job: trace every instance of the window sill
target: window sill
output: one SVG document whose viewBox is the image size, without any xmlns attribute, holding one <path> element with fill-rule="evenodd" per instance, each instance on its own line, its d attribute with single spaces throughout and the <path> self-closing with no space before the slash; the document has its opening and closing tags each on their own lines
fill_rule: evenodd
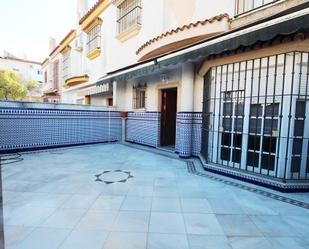
<svg viewBox="0 0 309 249">
<path fill-rule="evenodd" d="M 124 42 L 133 37 L 137 35 L 138 35 L 139 32 L 141 28 L 141 25 L 139 24 L 135 24 L 128 29 L 117 35 L 116 37 L 120 42 Z"/>
<path fill-rule="evenodd" d="M 93 60 L 98 57 L 99 57 L 101 53 L 101 49 L 99 48 L 97 48 L 88 53 L 87 57 L 89 58 L 87 59 Z"/>
</svg>

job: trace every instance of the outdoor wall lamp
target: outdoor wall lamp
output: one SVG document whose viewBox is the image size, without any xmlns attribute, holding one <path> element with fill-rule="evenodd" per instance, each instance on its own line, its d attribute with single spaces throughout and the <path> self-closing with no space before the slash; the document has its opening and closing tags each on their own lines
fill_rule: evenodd
<svg viewBox="0 0 309 249">
<path fill-rule="evenodd" d="M 161 82 L 167 84 L 168 84 L 169 80 L 168 75 L 166 74 L 161 74 L 160 77 Z"/>
</svg>

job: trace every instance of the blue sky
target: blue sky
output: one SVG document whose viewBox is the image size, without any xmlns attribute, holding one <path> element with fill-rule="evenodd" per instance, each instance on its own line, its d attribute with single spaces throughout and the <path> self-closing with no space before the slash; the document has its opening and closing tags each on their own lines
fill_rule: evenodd
<svg viewBox="0 0 309 249">
<path fill-rule="evenodd" d="M 51 36 L 56 38 L 57 42 L 61 41 L 70 30 L 75 27 L 76 19 L 76 0 L 0 0 L 0 32 L 0 55 L 6 50 L 15 55 L 22 58 L 25 53 L 28 59 L 39 61 L 43 61 L 48 56 L 49 38 Z M 97 1 L 94 0 L 89 0 L 89 8 Z"/>
</svg>

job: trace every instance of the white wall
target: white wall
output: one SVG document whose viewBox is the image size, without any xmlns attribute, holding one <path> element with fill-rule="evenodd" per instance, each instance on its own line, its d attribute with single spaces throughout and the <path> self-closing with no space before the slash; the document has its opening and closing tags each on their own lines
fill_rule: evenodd
<svg viewBox="0 0 309 249">
<path fill-rule="evenodd" d="M 145 111 L 160 111 L 160 101 L 161 101 L 159 96 L 160 92 L 160 87 L 174 87 L 175 83 L 178 83 L 179 87 L 178 88 L 178 112 L 185 111 L 180 104 L 181 100 L 183 102 L 189 101 L 188 100 L 185 93 L 182 94 L 183 89 L 182 85 L 187 82 L 183 82 L 182 77 L 181 69 L 180 68 L 165 72 L 168 74 L 169 82 L 164 84 L 160 80 L 160 74 L 153 75 L 142 79 L 125 82 L 117 82 L 117 109 L 123 111 L 133 111 L 132 107 L 133 93 L 133 86 L 139 83 L 147 83 L 146 98 L 146 107 Z M 194 85 L 193 92 L 194 90 L 193 101 L 193 112 L 202 112 L 203 88 L 204 81 L 203 77 L 199 76 L 195 73 L 194 81 Z"/>
<path fill-rule="evenodd" d="M 163 88 L 175 87 L 175 84 L 178 84 L 178 111 L 180 111 L 180 105 L 181 97 L 180 99 L 181 87 L 181 69 L 173 69 L 167 72 L 169 80 L 167 83 L 162 83 L 160 80 L 160 74 L 150 76 L 136 80 L 129 81 L 125 83 L 118 83 L 117 91 L 120 87 L 121 95 L 122 99 L 120 100 L 121 104 L 117 99 L 117 104 L 118 110 L 127 111 L 133 111 L 133 87 L 139 83 L 143 84 L 145 83 L 147 84 L 146 95 L 146 106 L 145 111 L 151 112 L 155 112 L 160 111 L 160 106 L 161 102 L 160 97 L 160 89 Z"/>
<path fill-rule="evenodd" d="M 70 70 L 69 68 L 70 73 L 69 77 L 85 75 L 86 73 L 84 65 L 85 64 L 83 58 L 85 55 L 81 52 L 77 50 L 76 49 L 76 40 L 79 40 L 83 45 L 85 41 L 83 39 L 84 34 L 83 33 L 79 33 L 77 37 L 70 45 L 72 48 L 70 52 Z"/>
<path fill-rule="evenodd" d="M 108 99 L 112 97 L 111 96 L 109 97 L 106 96 L 101 94 L 96 94 L 98 95 L 91 95 L 90 105 L 91 103 L 91 105 L 102 106 L 108 106 Z"/>
<path fill-rule="evenodd" d="M 226 13 L 233 17 L 234 13 L 234 0 L 192 0 L 188 1 L 184 0 L 164 0 L 164 29 L 168 30 L 176 28 L 181 26 L 211 18 L 218 15 Z"/>
<path fill-rule="evenodd" d="M 128 94 L 127 91 L 127 84 L 124 82 L 116 82 L 116 91 L 112 94 L 114 94 L 113 98 L 114 96 L 113 102 L 114 100 L 114 106 L 116 106 L 117 110 L 124 111 L 129 107 L 127 103 L 127 99 L 126 95 Z"/>
<path fill-rule="evenodd" d="M 106 70 L 111 71 L 137 62 L 136 52 L 141 45 L 148 40 L 161 33 L 163 28 L 161 20 L 162 20 L 163 16 L 162 10 L 163 6 L 161 1 L 142 1 L 142 26 L 140 31 L 138 35 L 124 42 L 120 42 L 116 37 L 117 33 L 117 25 L 116 21 L 117 17 L 117 8 L 114 6 L 110 7 L 106 13 L 106 22 L 103 23 L 104 32 L 103 34 L 106 38 L 106 50 L 107 66 Z"/>
<path fill-rule="evenodd" d="M 62 94 L 61 99 L 62 103 L 73 104 L 77 104 L 78 102 L 77 100 L 83 97 L 77 95 L 77 91 L 63 91 Z"/>
<path fill-rule="evenodd" d="M 163 7 L 162 0 L 158 1 L 143 1 L 142 20 L 142 27 L 138 35 L 124 42 L 119 41 L 116 37 L 117 35 L 117 9 L 113 4 L 99 16 L 103 19 L 101 39 L 101 56 L 93 60 L 89 60 L 87 57 L 87 51 L 86 47 L 87 35 L 82 33 L 84 44 L 83 59 L 85 67 L 85 72 L 90 75 L 90 80 L 94 81 L 108 72 L 133 64 L 137 63 L 136 51 L 146 41 L 162 33 L 163 31 L 163 22 L 159 21 L 163 19 Z"/>
</svg>

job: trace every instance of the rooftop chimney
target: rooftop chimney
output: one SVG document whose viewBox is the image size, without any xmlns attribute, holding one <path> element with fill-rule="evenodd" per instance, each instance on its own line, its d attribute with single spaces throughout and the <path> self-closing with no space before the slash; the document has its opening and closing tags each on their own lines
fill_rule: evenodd
<svg viewBox="0 0 309 249">
<path fill-rule="evenodd" d="M 5 50 L 4 49 L 3 55 L 4 57 L 17 58 L 16 56 Z"/>
<path fill-rule="evenodd" d="M 79 22 L 80 19 L 87 13 L 88 9 L 88 0 L 77 0 L 77 21 Z"/>
<path fill-rule="evenodd" d="M 50 53 L 54 50 L 56 46 L 56 42 L 55 38 L 51 37 L 50 36 L 49 45 L 49 53 Z"/>
</svg>

